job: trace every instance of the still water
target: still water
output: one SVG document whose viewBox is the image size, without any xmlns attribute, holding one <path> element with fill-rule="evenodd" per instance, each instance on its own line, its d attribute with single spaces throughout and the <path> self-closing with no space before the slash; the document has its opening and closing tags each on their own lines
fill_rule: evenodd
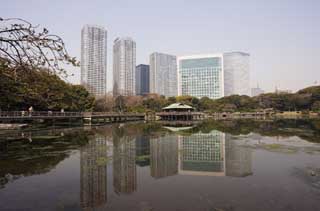
<svg viewBox="0 0 320 211">
<path fill-rule="evenodd" d="M 208 210 L 212 211 L 297 210 L 306 210 L 315 211 L 320 210 L 320 120 L 300 120 L 252 121 L 241 121 L 217 122 L 212 121 L 189 127 L 177 127 L 140 123 L 116 124 L 96 127 L 74 128 L 52 128 L 47 130 L 4 132 L 0 133 L 0 210 L 140 210 L 144 211 L 155 210 Z"/>
</svg>

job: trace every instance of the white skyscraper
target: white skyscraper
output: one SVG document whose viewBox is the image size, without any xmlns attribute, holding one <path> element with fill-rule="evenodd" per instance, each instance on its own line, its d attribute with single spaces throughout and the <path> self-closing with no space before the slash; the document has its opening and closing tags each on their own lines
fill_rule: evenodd
<svg viewBox="0 0 320 211">
<path fill-rule="evenodd" d="M 81 37 L 81 84 L 86 87 L 88 91 L 96 96 L 106 95 L 107 59 L 107 31 L 103 27 L 90 25 L 86 25 L 82 28 Z"/>
<path fill-rule="evenodd" d="M 118 38 L 114 41 L 113 50 L 113 91 L 114 95 L 135 95 L 135 79 L 136 57 L 136 43 L 132 39 L 127 37 L 128 38 Z"/>
<path fill-rule="evenodd" d="M 167 96 L 165 97 L 176 96 L 177 94 L 177 69 L 176 56 L 160 53 L 154 52 L 156 53 L 151 54 L 150 57 L 150 93 L 158 93 L 156 94 Z"/>
<path fill-rule="evenodd" d="M 250 83 L 250 76 L 249 61 L 250 55 L 246 53 L 240 52 L 231 52 L 229 53 L 225 53 L 223 54 L 224 62 L 224 92 L 225 96 L 234 95 L 234 94 L 251 96 Z"/>
</svg>

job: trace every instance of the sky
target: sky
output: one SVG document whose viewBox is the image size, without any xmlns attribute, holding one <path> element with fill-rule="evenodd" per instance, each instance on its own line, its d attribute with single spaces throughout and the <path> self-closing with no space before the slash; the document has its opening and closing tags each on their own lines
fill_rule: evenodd
<svg viewBox="0 0 320 211">
<path fill-rule="evenodd" d="M 161 52 L 179 56 L 192 54 L 242 51 L 250 54 L 250 71 L 251 87 L 258 86 L 267 91 L 274 91 L 276 86 L 280 89 L 289 89 L 295 91 L 302 88 L 320 83 L 320 0 L 156 0 L 67 0 L 0 0 L 1 18 L 18 17 L 47 28 L 52 33 L 62 37 L 70 54 L 80 60 L 81 38 L 81 28 L 86 24 L 92 24 L 104 26 L 108 32 L 108 62 L 107 87 L 111 91 L 112 83 L 112 47 L 114 39 L 118 37 L 131 37 L 136 41 L 137 51 L 137 64 L 149 63 L 149 55 L 153 52 Z M 68 67 L 75 76 L 67 78 L 70 83 L 80 84 L 80 68 Z"/>
</svg>

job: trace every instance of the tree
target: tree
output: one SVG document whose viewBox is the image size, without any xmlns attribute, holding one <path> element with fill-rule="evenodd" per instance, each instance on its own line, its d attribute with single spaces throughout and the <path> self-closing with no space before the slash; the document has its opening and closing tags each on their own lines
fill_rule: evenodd
<svg viewBox="0 0 320 211">
<path fill-rule="evenodd" d="M 118 95 L 115 99 L 115 110 L 117 111 L 121 111 L 119 112 L 125 111 L 126 108 L 125 103 L 124 96 L 119 95 L 119 97 Z"/>
<path fill-rule="evenodd" d="M 312 110 L 315 111 L 320 112 L 320 101 L 317 101 L 313 103 L 312 106 Z"/>
<path fill-rule="evenodd" d="M 75 57 L 71 57 L 66 50 L 64 42 L 59 36 L 50 34 L 49 33 L 48 29 L 35 26 L 25 20 L 17 18 L 0 18 L 0 59 L 8 65 L 14 73 L 14 77 L 17 77 L 17 72 L 41 68 L 56 74 L 62 74 L 66 75 L 66 71 L 61 67 L 61 63 L 66 64 L 71 64 L 77 66 L 79 65 Z"/>
<path fill-rule="evenodd" d="M 166 100 L 168 100 L 168 104 L 171 104 L 176 103 L 176 98 L 174 97 L 170 97 Z"/>
<path fill-rule="evenodd" d="M 25 110 L 32 106 L 33 106 L 35 110 L 45 110 L 60 111 L 62 108 L 66 111 L 88 111 L 93 107 L 94 99 L 85 88 L 79 85 L 75 85 L 69 84 L 62 80 L 56 75 L 44 70 L 28 70 L 29 74 L 21 74 L 18 81 L 4 73 L 5 72 L 10 74 L 11 70 L 7 67 L 2 67 L 0 64 L 0 110 Z"/>
<path fill-rule="evenodd" d="M 106 96 L 102 96 L 96 99 L 94 106 L 94 111 L 101 112 L 109 112 L 113 110 L 115 106 L 115 100 L 113 96 L 109 95 L 104 95 Z"/>
</svg>

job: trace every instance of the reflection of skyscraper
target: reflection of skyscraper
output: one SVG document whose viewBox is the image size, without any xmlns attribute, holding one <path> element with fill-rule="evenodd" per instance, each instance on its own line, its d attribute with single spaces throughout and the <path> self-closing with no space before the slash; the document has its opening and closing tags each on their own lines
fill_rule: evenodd
<svg viewBox="0 0 320 211">
<path fill-rule="evenodd" d="M 179 159 L 179 174 L 198 175 L 225 176 L 225 158 L 224 160 L 225 152 L 225 137 L 224 133 L 217 131 L 212 131 L 209 133 L 200 133 L 194 134 L 190 136 L 179 136 L 179 150 L 181 153 Z"/>
<path fill-rule="evenodd" d="M 86 145 L 81 148 L 80 155 L 81 174 L 80 179 L 81 186 L 80 195 L 80 203 L 83 210 L 90 210 L 93 208 L 99 207 L 103 205 L 107 202 L 107 145 L 107 141 L 105 137 L 96 137 L 96 139 L 90 140 L 87 145 Z"/>
<path fill-rule="evenodd" d="M 114 137 L 113 158 L 113 181 L 114 189 L 116 193 L 133 193 L 137 188 L 137 178 L 136 167 L 135 163 L 136 157 L 135 141 L 125 136 L 125 137 L 119 139 Z"/>
<path fill-rule="evenodd" d="M 162 137 L 155 139 L 151 139 L 150 141 L 151 161 L 151 176 L 157 178 L 169 176 L 177 174 L 178 170 L 177 168 L 178 166 L 178 137 L 176 136 L 164 136 L 166 137 Z"/>
<path fill-rule="evenodd" d="M 250 148 L 249 148 L 238 146 L 237 142 L 231 139 L 231 135 L 226 134 L 226 140 L 227 138 L 226 144 L 226 174 L 227 176 L 240 177 L 244 177 L 252 174 L 252 152 Z"/>
<path fill-rule="evenodd" d="M 135 144 L 136 142 L 136 164 L 140 166 L 146 166 L 150 165 L 150 142 L 149 137 L 145 136 L 138 136 L 136 139 Z"/>
</svg>

